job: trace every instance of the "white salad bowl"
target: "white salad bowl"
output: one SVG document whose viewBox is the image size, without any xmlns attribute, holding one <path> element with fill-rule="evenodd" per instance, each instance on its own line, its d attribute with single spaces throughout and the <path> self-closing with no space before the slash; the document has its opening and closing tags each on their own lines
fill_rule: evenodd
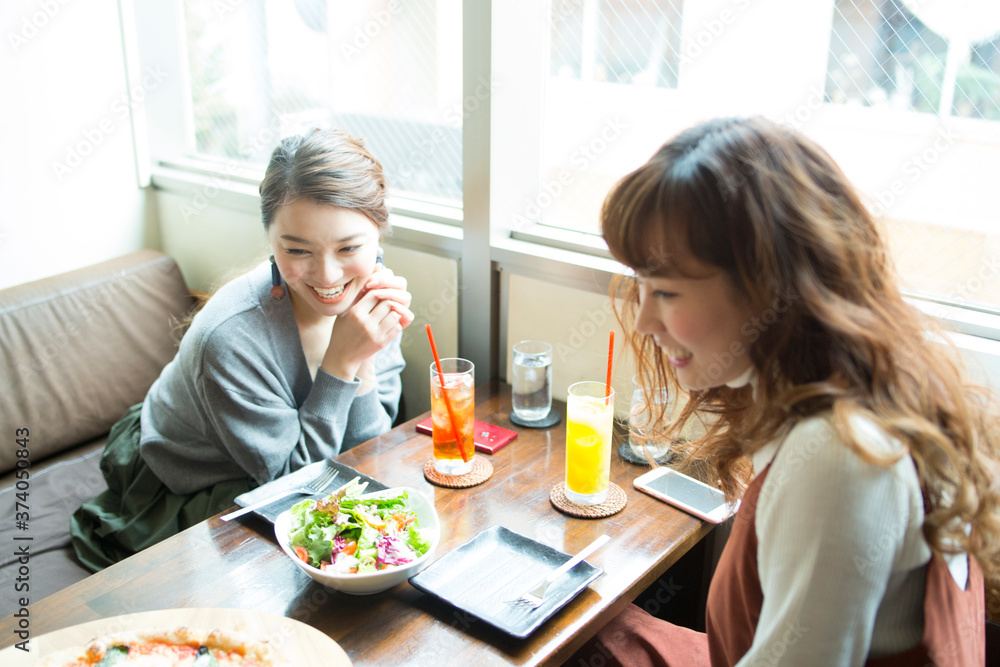
<svg viewBox="0 0 1000 667">
<path fill-rule="evenodd" d="M 408 487 L 397 487 L 392 490 L 406 490 L 408 494 L 408 504 L 416 514 L 419 527 L 430 546 L 425 554 L 411 563 L 388 568 L 379 571 L 359 574 L 343 573 L 336 573 L 332 570 L 322 570 L 312 566 L 297 557 L 289 542 L 291 515 L 289 510 L 279 514 L 274 523 L 274 529 L 279 546 L 292 561 L 297 566 L 317 582 L 329 588 L 353 595 L 368 595 L 378 593 L 393 587 L 409 579 L 427 564 L 434 553 L 440 541 L 440 520 L 433 504 L 415 489 Z"/>
</svg>

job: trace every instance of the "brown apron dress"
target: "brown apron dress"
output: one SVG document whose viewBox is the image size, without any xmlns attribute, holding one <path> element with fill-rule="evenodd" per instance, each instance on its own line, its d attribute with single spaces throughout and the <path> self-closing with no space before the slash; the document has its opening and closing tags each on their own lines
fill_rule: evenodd
<svg viewBox="0 0 1000 667">
<path fill-rule="evenodd" d="M 654 666 L 658 667 L 733 666 L 751 648 L 763 601 L 757 566 L 757 543 L 755 516 L 760 490 L 768 471 L 769 465 L 748 487 L 711 583 L 707 602 L 706 633 L 700 633 L 656 619 L 635 605 L 630 605 L 598 633 L 594 640 L 568 661 L 566 665 L 588 664 L 597 656 L 603 658 L 602 664 L 632 667 Z M 966 591 L 959 588 L 942 558 L 935 553 L 928 566 L 924 604 L 924 633 L 919 644 L 903 653 L 865 662 L 872 667 L 925 667 L 929 665 L 981 667 L 985 662 L 985 615 L 983 574 L 975 558 L 969 558 L 969 572 Z M 818 665 L 823 663 L 823 656 L 816 656 Z"/>
</svg>

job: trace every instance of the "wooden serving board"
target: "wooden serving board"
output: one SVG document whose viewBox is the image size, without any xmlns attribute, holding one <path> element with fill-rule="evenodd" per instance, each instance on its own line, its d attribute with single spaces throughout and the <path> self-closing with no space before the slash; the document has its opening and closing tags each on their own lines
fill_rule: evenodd
<svg viewBox="0 0 1000 667">
<path fill-rule="evenodd" d="M 331 638 L 311 626 L 287 617 L 235 609 L 209 608 L 171 609 L 134 613 L 91 621 L 30 638 L 30 654 L 11 646 L 0 651 L 0 664 L 4 667 L 32 667 L 53 652 L 77 646 L 84 647 L 96 637 L 116 634 L 123 631 L 136 631 L 146 629 L 166 629 L 184 626 L 208 630 L 221 629 L 239 632 L 257 641 L 268 641 L 290 665 L 320 664 L 332 667 L 350 667 L 351 663 L 345 651 Z"/>
</svg>

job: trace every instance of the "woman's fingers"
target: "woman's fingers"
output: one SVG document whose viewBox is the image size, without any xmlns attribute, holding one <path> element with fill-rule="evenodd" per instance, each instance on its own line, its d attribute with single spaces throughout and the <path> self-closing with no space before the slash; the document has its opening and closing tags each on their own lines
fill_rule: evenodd
<svg viewBox="0 0 1000 667">
<path fill-rule="evenodd" d="M 372 341 L 381 347 L 388 343 L 401 333 L 402 329 L 412 321 L 412 314 L 404 308 L 402 313 L 398 310 L 401 306 L 383 300 L 370 314 L 366 328 Z M 407 316 L 409 319 L 403 323 Z"/>
<path fill-rule="evenodd" d="M 406 279 L 401 276 L 396 276 L 389 268 L 378 268 L 368 277 L 354 302 L 356 304 L 374 290 L 400 290 L 405 293 L 407 283 Z"/>
<path fill-rule="evenodd" d="M 380 301 L 387 301 L 399 304 L 404 307 L 409 307 L 412 301 L 412 295 L 406 291 L 394 289 L 380 289 L 372 292 L 371 294 Z"/>
<path fill-rule="evenodd" d="M 408 308 L 412 300 L 412 295 L 408 292 L 404 290 L 393 288 L 378 288 L 367 292 L 355 302 L 355 307 L 361 305 L 362 308 L 374 309 L 375 304 L 385 301 L 392 301 Z"/>
<path fill-rule="evenodd" d="M 394 324 L 400 324 L 402 328 L 409 325 L 415 317 L 412 311 L 405 306 L 394 301 L 386 300 L 382 300 L 377 302 L 368 315 L 368 319 L 372 326 L 381 328 L 385 323 L 390 321 Z"/>
<path fill-rule="evenodd" d="M 380 327 L 383 333 L 382 340 L 388 342 L 392 340 L 399 335 L 404 327 L 401 323 L 401 314 L 393 310 L 381 322 Z"/>
<path fill-rule="evenodd" d="M 394 275 L 390 269 L 383 269 L 372 274 L 367 280 L 365 286 L 365 290 L 370 290 L 386 288 L 406 291 L 407 283 L 405 277 Z"/>
<path fill-rule="evenodd" d="M 415 314 L 408 307 L 410 300 L 409 298 L 399 300 L 392 298 L 380 298 L 372 305 L 370 312 L 376 320 L 380 320 L 385 317 L 388 312 L 396 312 L 400 317 L 400 321 L 405 329 L 415 318 Z M 410 295 L 406 293 L 407 298 Z M 377 295 L 373 295 L 377 299 Z"/>
<path fill-rule="evenodd" d="M 405 328 L 411 324 L 415 318 L 414 313 L 408 308 L 394 302 L 388 302 L 394 313 L 398 314 L 401 328 Z"/>
<path fill-rule="evenodd" d="M 413 296 L 406 290 L 407 280 L 401 276 L 397 276 L 388 268 L 377 269 L 367 280 L 365 286 L 348 311 L 338 318 L 333 334 L 338 340 L 338 344 L 346 347 L 341 349 L 354 349 L 359 353 L 370 354 L 384 347 L 415 319 L 415 315 L 409 308 Z"/>
</svg>

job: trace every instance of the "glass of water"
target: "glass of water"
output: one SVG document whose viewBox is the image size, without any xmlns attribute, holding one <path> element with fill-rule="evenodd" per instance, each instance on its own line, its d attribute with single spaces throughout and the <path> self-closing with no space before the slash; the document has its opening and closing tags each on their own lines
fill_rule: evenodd
<svg viewBox="0 0 1000 667">
<path fill-rule="evenodd" d="M 552 374 L 551 368 L 552 360 L 552 345 L 542 341 L 527 340 L 516 343 L 513 347 L 512 405 L 514 414 L 518 419 L 528 422 L 538 421 L 546 418 L 551 410 L 552 392 L 551 388 Z"/>
<path fill-rule="evenodd" d="M 632 379 L 632 394 L 629 418 L 629 444 L 635 457 L 643 461 L 653 460 L 659 463 L 670 455 L 670 442 L 667 435 L 671 410 L 667 389 L 661 387 L 648 389 L 644 388 L 638 375 Z"/>
</svg>

